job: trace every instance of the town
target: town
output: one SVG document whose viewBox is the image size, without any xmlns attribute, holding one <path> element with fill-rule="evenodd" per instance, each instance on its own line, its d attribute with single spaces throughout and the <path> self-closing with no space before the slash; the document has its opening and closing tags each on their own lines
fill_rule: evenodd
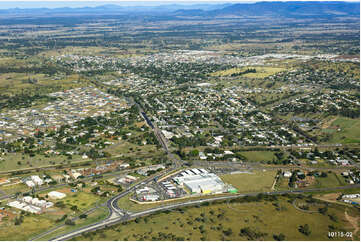
<svg viewBox="0 0 361 242">
<path fill-rule="evenodd" d="M 133 9 L 116 5 L 79 8 L 1 9 L 0 64 L 0 229 L 0 240 L 123 240 L 211 241 L 242 240 L 301 240 L 305 241 L 360 240 L 360 72 L 359 49 L 359 4 L 338 2 L 333 5 L 320 2 L 307 3 L 289 2 L 249 3 L 241 3 L 167 6 Z M 312 16 L 303 11 L 311 11 L 311 4 L 318 12 Z M 335 237 L 336 231 L 343 231 L 344 237 Z"/>
</svg>

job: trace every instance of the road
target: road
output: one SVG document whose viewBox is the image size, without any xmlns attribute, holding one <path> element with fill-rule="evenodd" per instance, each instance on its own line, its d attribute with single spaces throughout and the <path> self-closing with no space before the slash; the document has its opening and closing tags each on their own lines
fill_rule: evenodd
<svg viewBox="0 0 361 242">
<path fill-rule="evenodd" d="M 156 124 L 152 122 L 146 114 L 141 105 L 136 102 L 132 98 L 128 98 L 128 102 L 132 103 L 130 104 L 135 104 L 138 108 L 140 116 L 145 120 L 147 124 L 153 131 L 159 143 L 167 154 L 169 160 L 172 161 L 173 165 L 175 169 L 181 167 L 182 163 L 184 162 L 180 160 L 175 157 L 175 155 L 170 152 L 168 147 L 169 141 L 164 136 L 160 129 L 158 128 Z"/>
<path fill-rule="evenodd" d="M 233 195 L 227 195 L 218 197 L 208 198 L 203 198 L 198 200 L 188 201 L 158 207 L 139 212 L 117 217 L 115 216 L 110 216 L 106 219 L 100 222 L 89 225 L 51 239 L 53 241 L 59 241 L 68 240 L 83 233 L 97 230 L 112 225 L 125 221 L 152 214 L 158 212 L 177 208 L 187 206 L 192 206 L 204 203 L 205 202 L 210 202 L 220 200 L 224 200 L 248 196 L 257 196 L 258 194 L 277 195 L 298 193 L 317 192 L 332 190 L 339 190 L 351 188 L 359 188 L 359 184 L 333 188 L 319 188 L 296 190 L 279 191 L 271 192 L 253 193 L 249 193 Z M 108 202 L 111 203 L 117 199 L 115 198 Z"/>
<path fill-rule="evenodd" d="M 139 185 L 139 183 L 146 184 L 153 180 L 158 178 L 166 174 L 172 173 L 172 172 L 180 167 L 183 162 L 179 160 L 168 150 L 168 141 L 157 126 L 153 124 L 144 111 L 141 106 L 132 99 L 128 100 L 134 104 L 136 104 L 139 110 L 139 113 L 144 119 L 150 128 L 151 127 L 158 141 L 167 154 L 169 159 L 173 162 L 173 167 L 165 170 L 156 175 L 149 177 L 144 180 L 140 181 L 119 194 L 110 199 L 105 203 L 109 211 L 107 218 L 102 221 L 85 227 L 70 233 L 71 237 L 75 234 L 81 233 L 85 231 L 91 231 L 96 229 L 101 228 L 107 225 L 127 219 L 131 219 L 134 214 L 130 214 L 126 211 L 118 207 L 118 200 L 129 194 L 135 190 Z M 35 237 L 36 240 L 56 230 L 63 225 L 60 225 L 48 231 L 47 231 L 41 235 Z"/>
<path fill-rule="evenodd" d="M 51 240 L 59 241 L 68 240 L 83 233 L 98 230 L 117 223 L 130 220 L 139 217 L 144 216 L 161 211 L 173 209 L 186 206 L 191 206 L 207 202 L 215 201 L 247 196 L 255 196 L 259 194 L 264 194 L 279 195 L 289 193 L 297 193 L 314 192 L 359 187 L 359 184 L 335 188 L 318 188 L 312 189 L 279 191 L 256 193 L 252 193 L 232 195 L 227 195 L 209 198 L 201 198 L 197 200 L 185 201 L 173 204 L 161 206 L 135 213 L 131 213 L 118 207 L 118 200 L 133 192 L 139 185 L 146 184 L 153 180 L 170 173 L 182 167 L 183 162 L 175 157 L 175 155 L 170 152 L 168 146 L 168 141 L 164 136 L 160 129 L 154 124 L 150 120 L 140 104 L 136 103 L 133 99 L 127 99 L 131 103 L 137 105 L 140 115 L 146 122 L 153 131 L 159 143 L 167 154 L 169 159 L 173 164 L 173 166 L 157 174 L 138 182 L 119 194 L 109 199 L 105 204 L 109 211 L 108 217 L 99 222 L 91 224 L 75 230 L 53 238 Z M 53 231 L 49 231 L 45 234 L 49 234 Z M 291 146 L 286 148 L 292 148 Z M 38 239 L 42 237 L 37 237 Z"/>
</svg>

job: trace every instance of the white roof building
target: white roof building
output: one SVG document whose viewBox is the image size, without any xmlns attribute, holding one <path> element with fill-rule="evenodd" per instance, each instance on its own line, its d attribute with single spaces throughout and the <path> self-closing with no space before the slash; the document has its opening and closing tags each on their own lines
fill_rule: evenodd
<svg viewBox="0 0 361 242">
<path fill-rule="evenodd" d="M 52 191 L 48 193 L 49 198 L 54 199 L 61 199 L 66 197 L 66 194 L 56 191 Z"/>
<path fill-rule="evenodd" d="M 118 166 L 121 168 L 126 168 L 130 166 L 128 163 L 123 163 Z"/>
<path fill-rule="evenodd" d="M 203 194 L 212 193 L 220 193 L 224 191 L 225 189 L 225 185 L 223 182 L 216 174 L 212 173 L 202 173 L 200 174 L 176 177 L 172 179 L 177 183 L 184 186 L 189 189 L 191 193 L 205 193 Z"/>
<path fill-rule="evenodd" d="M 206 160 L 207 159 L 207 155 L 206 157 L 205 154 L 202 152 L 199 152 L 199 158 L 202 160 Z"/>
<path fill-rule="evenodd" d="M 33 198 L 30 196 L 26 196 L 24 197 L 23 197 L 22 201 L 28 203 L 32 203 Z"/>
<path fill-rule="evenodd" d="M 33 175 L 32 177 L 31 175 L 31 179 L 36 185 L 40 185 L 39 186 L 43 184 L 43 180 L 38 176 L 37 175 Z"/>
<path fill-rule="evenodd" d="M 143 198 L 144 201 L 155 201 L 159 199 L 159 196 L 155 194 L 146 194 L 148 195 L 144 195 Z"/>
<path fill-rule="evenodd" d="M 72 172 L 72 176 L 76 179 L 81 176 L 82 176 L 82 174 L 78 172 Z"/>
<path fill-rule="evenodd" d="M 285 171 L 283 174 L 284 177 L 291 177 L 292 176 L 292 172 L 288 171 Z"/>
<path fill-rule="evenodd" d="M 26 183 L 25 184 L 29 187 L 35 187 L 35 183 L 33 181 L 29 180 L 24 182 Z"/>
<path fill-rule="evenodd" d="M 137 177 L 132 176 L 130 175 L 126 175 L 125 177 L 130 180 L 134 180 L 133 181 L 137 180 Z"/>
</svg>

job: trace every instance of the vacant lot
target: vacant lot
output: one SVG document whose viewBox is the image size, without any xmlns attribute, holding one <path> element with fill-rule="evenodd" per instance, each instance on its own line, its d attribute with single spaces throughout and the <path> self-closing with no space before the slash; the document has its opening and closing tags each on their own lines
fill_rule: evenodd
<svg viewBox="0 0 361 242">
<path fill-rule="evenodd" d="M 344 118 L 338 118 L 331 124 L 330 128 L 332 128 L 333 129 L 328 129 L 326 130 L 332 134 L 331 142 L 338 143 L 359 143 L 360 141 L 360 120 L 358 119 Z M 340 129 L 340 131 L 337 130 Z"/>
<path fill-rule="evenodd" d="M 236 188 L 237 188 L 239 192 L 249 192 L 266 191 L 270 191 L 274 180 L 276 175 L 276 171 L 255 171 L 251 174 L 247 173 L 233 174 L 229 174 L 221 176 L 222 180 L 227 183 L 231 184 Z"/>
<path fill-rule="evenodd" d="M 262 67 L 257 66 L 257 67 L 237 68 L 233 68 L 221 71 L 216 71 L 218 72 L 211 73 L 211 76 L 230 76 L 233 74 L 239 74 L 247 70 L 248 69 L 256 69 L 256 71 L 255 73 L 251 73 L 241 74 L 242 77 L 257 78 L 263 78 L 274 74 L 285 70 L 284 68 L 274 67 Z"/>
<path fill-rule="evenodd" d="M 315 187 L 335 187 L 342 186 L 346 185 L 345 179 L 339 174 L 333 173 L 327 173 L 328 176 L 326 177 L 317 177 L 316 179 L 316 183 L 312 186 Z"/>
<path fill-rule="evenodd" d="M 248 161 L 253 161 L 257 162 L 264 161 L 272 161 L 274 157 L 275 159 L 274 152 L 268 151 L 247 151 L 245 152 L 240 152 L 241 154 L 242 155 L 247 158 Z"/>
<path fill-rule="evenodd" d="M 19 225 L 14 225 L 14 220 L 2 221 L 0 223 L 0 240 L 4 241 L 13 240 L 27 240 L 31 237 L 40 232 L 49 229 L 53 224 L 54 226 L 54 221 L 43 216 L 35 215 L 25 215 L 23 222 Z"/>
</svg>

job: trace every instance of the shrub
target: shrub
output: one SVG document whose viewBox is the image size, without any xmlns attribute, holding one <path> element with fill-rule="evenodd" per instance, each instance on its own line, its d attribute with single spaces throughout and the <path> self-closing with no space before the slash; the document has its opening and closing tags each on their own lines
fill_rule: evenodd
<svg viewBox="0 0 361 242">
<path fill-rule="evenodd" d="M 298 228 L 299 232 L 300 232 L 306 235 L 307 236 L 309 236 L 311 233 L 310 229 L 308 224 L 303 225 L 299 226 L 299 230 Z"/>
<path fill-rule="evenodd" d="M 71 226 L 75 225 L 75 222 L 70 219 L 67 219 L 65 222 L 66 225 L 71 225 Z"/>
</svg>

